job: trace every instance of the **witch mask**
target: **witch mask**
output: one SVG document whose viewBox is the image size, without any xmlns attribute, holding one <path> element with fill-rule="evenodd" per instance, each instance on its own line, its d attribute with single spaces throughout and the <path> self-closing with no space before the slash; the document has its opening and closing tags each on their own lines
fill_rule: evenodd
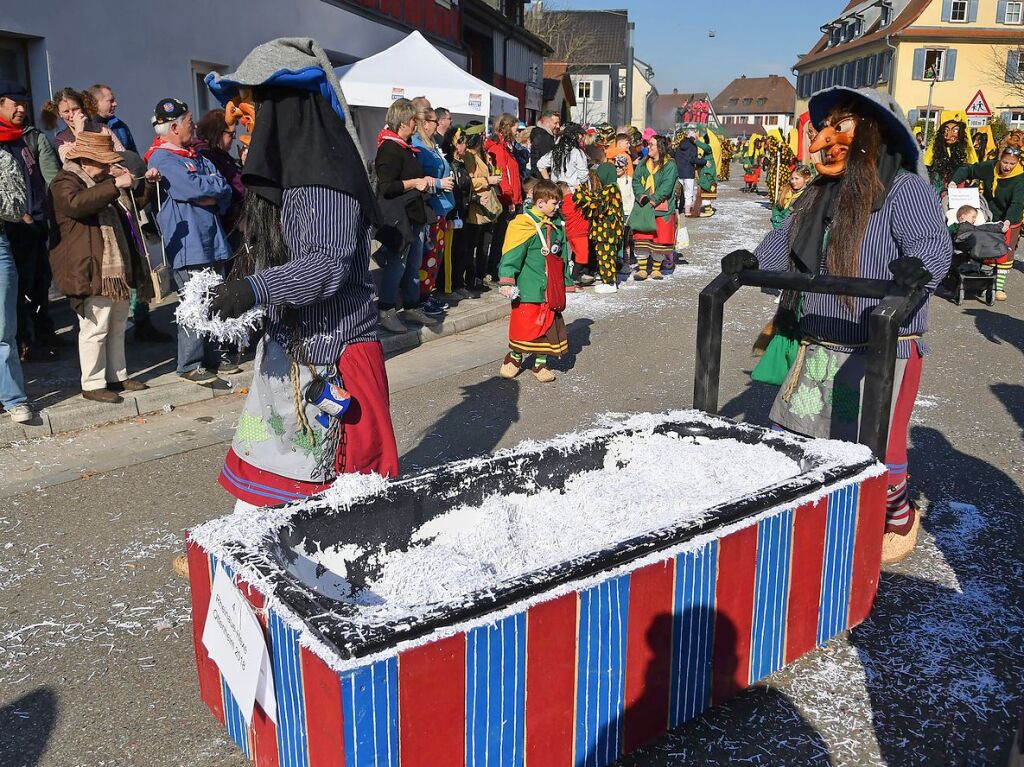
<svg viewBox="0 0 1024 767">
<path fill-rule="evenodd" d="M 818 132 L 809 148 L 810 152 L 820 152 L 822 161 L 814 164 L 820 174 L 829 177 L 840 177 L 845 173 L 851 147 L 856 130 L 858 119 L 854 114 L 840 114 L 828 119 L 822 129 Z"/>
</svg>

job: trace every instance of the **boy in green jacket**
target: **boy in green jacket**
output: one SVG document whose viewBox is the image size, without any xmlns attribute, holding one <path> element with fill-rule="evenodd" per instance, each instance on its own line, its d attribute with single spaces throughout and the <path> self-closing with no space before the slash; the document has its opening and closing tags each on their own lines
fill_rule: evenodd
<svg viewBox="0 0 1024 767">
<path fill-rule="evenodd" d="M 500 371 L 501 378 L 512 379 L 520 372 L 524 358 L 528 354 L 535 355 L 532 371 L 539 382 L 545 383 L 555 381 L 555 375 L 547 366 L 548 356 L 560 356 L 568 351 L 566 327 L 562 316 L 566 303 L 566 286 L 570 284 L 570 256 L 564 229 L 555 218 L 562 195 L 559 187 L 549 180 L 540 180 L 533 189 L 533 204 L 511 221 L 506 232 L 499 269 L 500 294 L 513 300 L 509 326 L 509 352 L 504 359 Z"/>
</svg>

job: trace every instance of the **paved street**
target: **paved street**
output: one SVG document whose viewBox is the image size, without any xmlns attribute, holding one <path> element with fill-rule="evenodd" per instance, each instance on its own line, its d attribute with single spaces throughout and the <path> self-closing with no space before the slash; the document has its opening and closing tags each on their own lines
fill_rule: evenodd
<svg viewBox="0 0 1024 767">
<path fill-rule="evenodd" d="M 1024 407 L 1024 275 L 1009 277 L 1010 302 L 990 308 L 970 300 L 960 307 L 935 299 L 921 394 L 912 425 L 911 484 L 931 502 L 920 547 L 911 558 L 884 574 L 875 611 L 865 624 L 622 763 L 626 765 L 1002 765 L 1024 700 L 1024 535 L 1022 494 Z M 163 765 L 237 767 L 246 763 L 198 697 L 192 652 L 188 583 L 172 576 L 169 565 L 188 527 L 229 511 L 233 503 L 215 481 L 242 400 L 232 394 L 177 409 L 172 413 L 0 449 L 0 765 L 14 767 Z M 589 426 L 603 413 L 664 410 L 691 405 L 697 293 L 717 272 L 720 257 L 736 247 L 753 247 L 767 228 L 768 214 L 758 198 L 726 190 L 717 216 L 692 223 L 689 262 L 663 283 L 626 284 L 616 296 L 572 295 L 566 315 L 572 351 L 555 365 L 560 380 L 544 387 L 525 374 L 510 382 L 495 377 L 504 350 L 505 325 L 500 321 L 427 344 L 389 360 L 394 422 L 405 472 Z M 747 289 L 726 306 L 721 413 L 763 424 L 775 389 L 749 383 L 750 344 L 775 307 L 770 297 Z"/>
</svg>

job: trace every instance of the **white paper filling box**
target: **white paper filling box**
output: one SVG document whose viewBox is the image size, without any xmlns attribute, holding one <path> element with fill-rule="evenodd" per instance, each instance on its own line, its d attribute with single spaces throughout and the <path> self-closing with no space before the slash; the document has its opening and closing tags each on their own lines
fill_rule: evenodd
<svg viewBox="0 0 1024 767">
<path fill-rule="evenodd" d="M 227 516 L 191 530 L 188 545 L 196 658 L 202 699 L 253 763 L 286 767 L 601 767 L 758 681 L 867 618 L 878 584 L 885 513 L 885 470 L 865 446 L 786 435 L 689 410 L 609 419 L 609 426 L 439 467 L 390 482 L 375 476 L 345 476 L 325 493 L 302 503 Z"/>
</svg>

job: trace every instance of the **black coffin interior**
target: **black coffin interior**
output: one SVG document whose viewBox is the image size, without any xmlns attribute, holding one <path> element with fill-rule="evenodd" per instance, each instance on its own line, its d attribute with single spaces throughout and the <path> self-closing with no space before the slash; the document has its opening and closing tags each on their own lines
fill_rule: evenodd
<svg viewBox="0 0 1024 767">
<path fill-rule="evenodd" d="M 873 463 L 873 459 L 833 466 L 805 451 L 804 442 L 757 427 L 733 424 L 720 418 L 711 423 L 695 415 L 694 419 L 663 422 L 653 432 L 766 444 L 796 461 L 803 471 L 791 479 L 714 507 L 706 524 L 684 524 L 649 532 L 605 549 L 506 581 L 487 591 L 458 596 L 445 603 L 429 605 L 416 617 L 374 625 L 357 619 L 355 607 L 325 595 L 301 582 L 288 568 L 300 557 L 314 552 L 302 550 L 306 540 L 316 541 L 324 549 L 340 544 L 353 544 L 365 551 L 407 549 L 416 530 L 427 521 L 458 506 L 479 504 L 490 494 L 562 488 L 571 475 L 602 468 L 609 440 L 635 430 L 603 431 L 570 446 L 540 446 L 535 452 L 516 452 L 440 466 L 392 483 L 384 494 L 362 501 L 347 510 L 337 511 L 328 504 L 307 503 L 289 523 L 266 538 L 261 553 L 238 546 L 237 555 L 272 580 L 275 596 L 285 603 L 343 659 L 359 658 L 428 634 L 436 629 L 489 614 L 574 580 L 590 577 L 776 506 L 787 503 L 827 485 L 855 476 Z M 347 562 L 347 580 L 357 590 L 375 575 L 373 563 L 363 555 Z"/>
</svg>

